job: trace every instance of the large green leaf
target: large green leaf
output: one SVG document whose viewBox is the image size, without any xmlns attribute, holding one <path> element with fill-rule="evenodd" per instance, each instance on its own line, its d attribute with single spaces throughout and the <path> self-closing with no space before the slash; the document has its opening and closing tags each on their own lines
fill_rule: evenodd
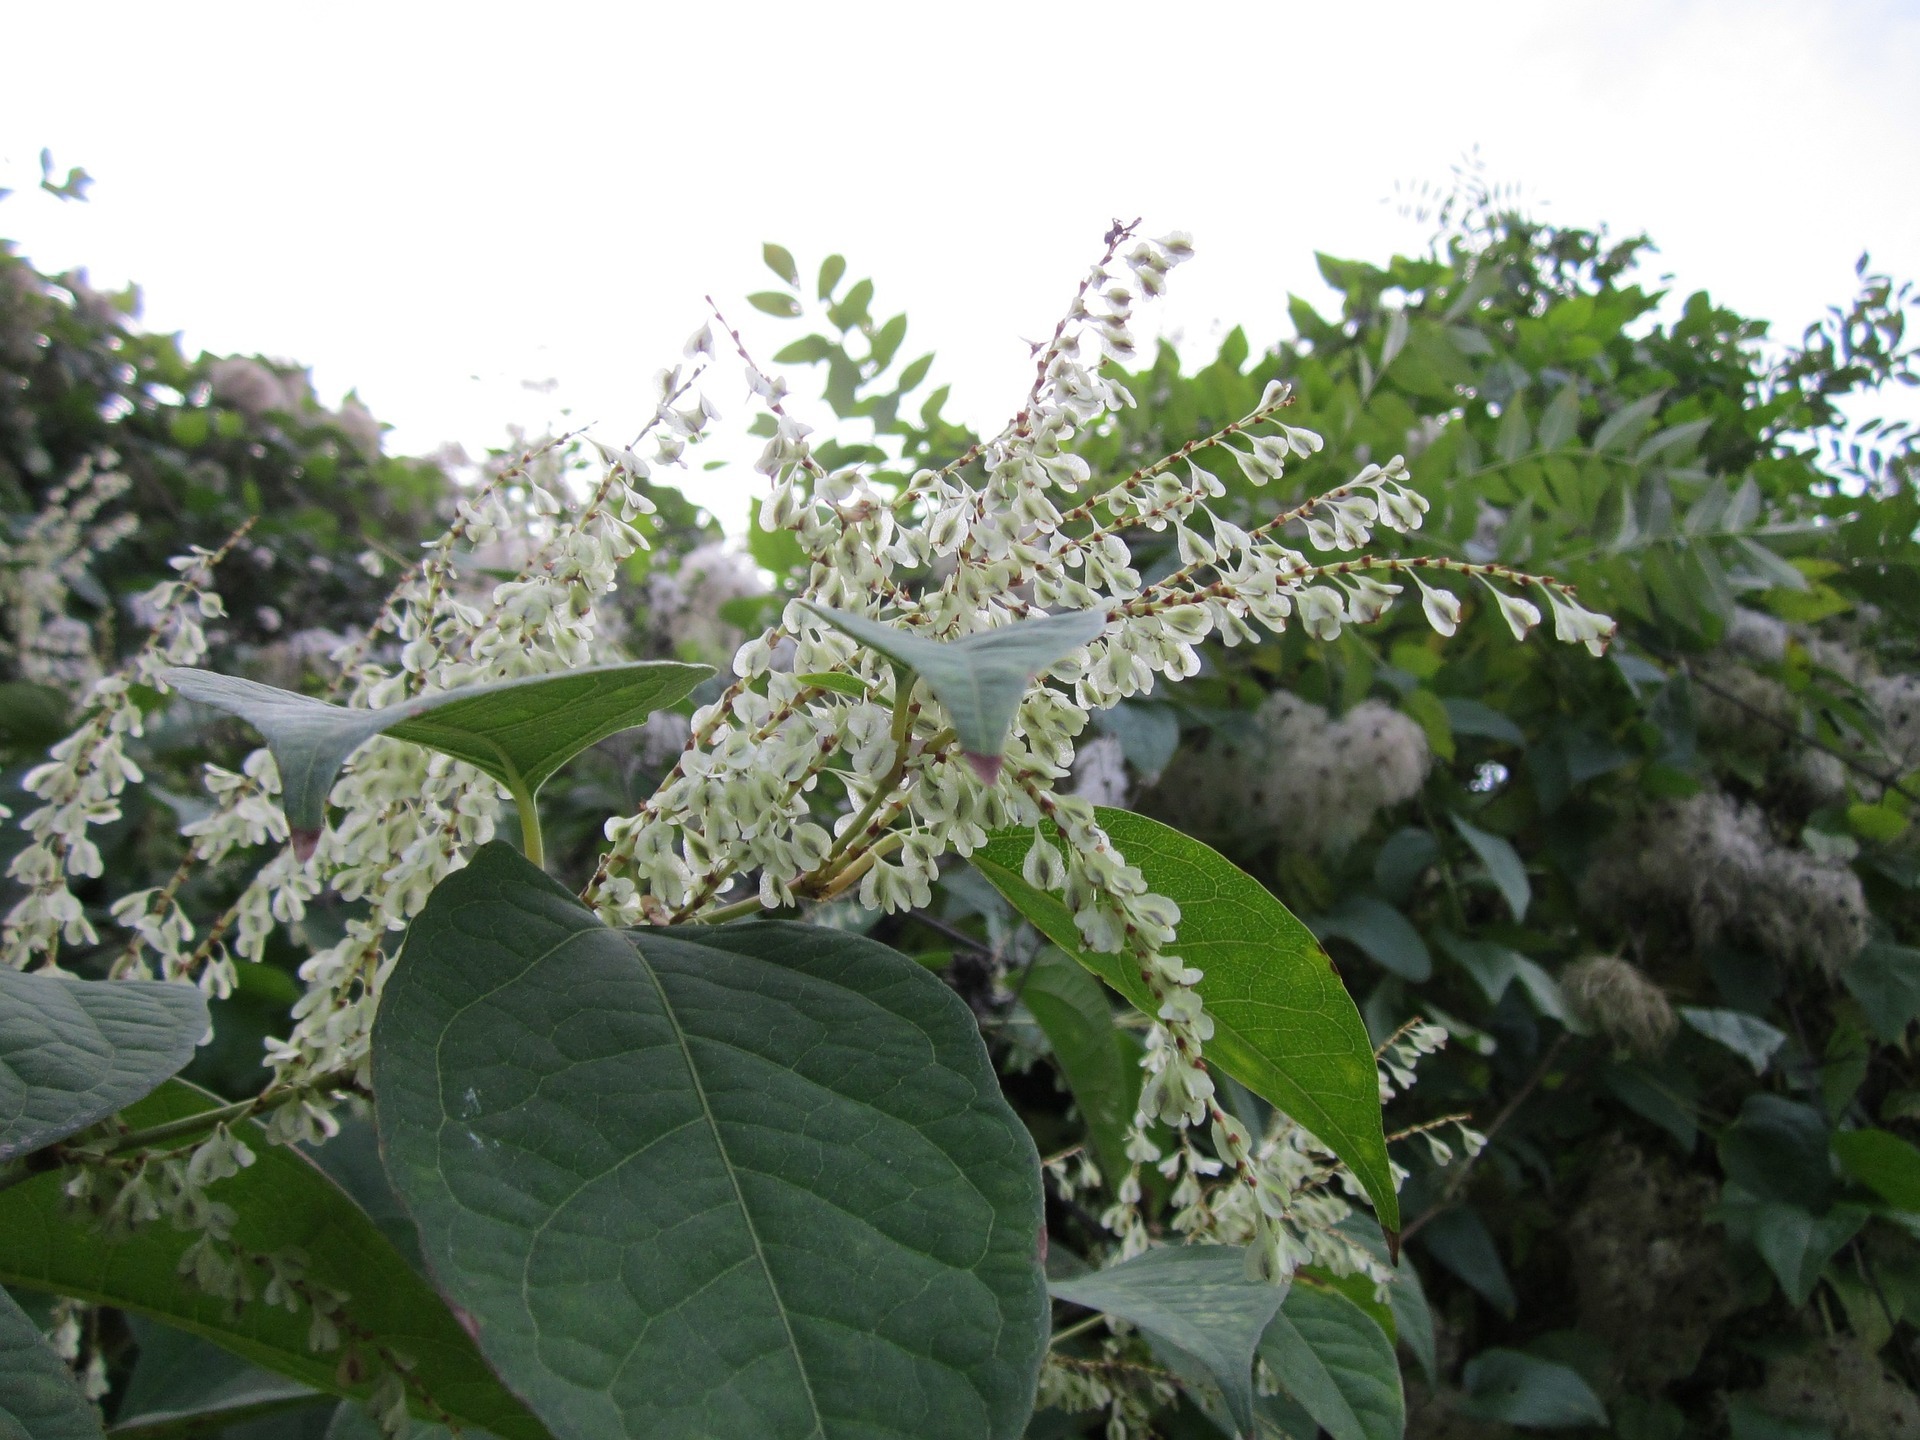
<svg viewBox="0 0 1920 1440">
<path fill-rule="evenodd" d="M 308 1279 L 349 1295 L 344 1314 L 354 1327 L 413 1361 L 412 1380 L 436 1405 L 463 1424 L 482 1427 L 507 1440 L 545 1440 L 546 1432 L 494 1376 L 454 1314 L 340 1189 L 298 1152 L 268 1142 L 262 1129 L 249 1121 L 237 1128 L 256 1154 L 255 1164 L 209 1187 L 209 1196 L 235 1210 L 234 1243 L 257 1255 L 297 1250 L 306 1256 Z M 181 1258 L 195 1237 L 157 1221 L 126 1237 L 109 1237 L 64 1203 L 61 1172 L 48 1172 L 0 1193 L 0 1282 L 62 1294 L 146 1315 L 217 1343 L 252 1363 L 333 1394 L 366 1396 L 378 1371 L 352 1386 L 341 1384 L 338 1353 L 317 1353 L 308 1348 L 308 1318 L 256 1300 L 237 1311 L 181 1278 Z M 175 1079 L 122 1114 L 130 1125 L 145 1126 L 181 1120 L 217 1107 L 217 1098 Z"/>
<path fill-rule="evenodd" d="M 1839 1133 L 1832 1138 L 1832 1148 L 1847 1174 L 1869 1186 L 1890 1204 L 1909 1212 L 1920 1213 L 1920 1149 L 1888 1131 L 1870 1128 Z"/>
<path fill-rule="evenodd" d="M 1767 1263 L 1790 1301 L 1797 1306 L 1807 1304 L 1828 1262 L 1862 1228 L 1871 1213 L 1864 1207 L 1837 1203 L 1818 1216 L 1801 1207 L 1776 1200 L 1756 1198 L 1732 1183 L 1726 1185 L 1718 1214 L 1732 1238 L 1752 1246 Z"/>
<path fill-rule="evenodd" d="M 72 1134 L 138 1100 L 185 1066 L 209 1027 L 205 1000 L 193 987 L 155 982 L 96 982 L 59 975 L 24 974 L 0 964 L 0 1164 Z"/>
<path fill-rule="evenodd" d="M 351 752 L 375 734 L 385 733 L 450 755 L 475 766 L 505 785 L 525 806 L 548 778 L 583 748 L 642 721 L 652 711 L 681 699 L 713 671 L 709 667 L 662 660 L 584 668 L 426 694 L 380 710 L 348 708 L 244 679 L 196 669 L 170 669 L 164 679 L 187 698 L 239 715 L 264 736 L 278 763 L 289 824 L 297 832 L 312 834 L 324 827 L 325 803 L 340 769 Z"/>
<path fill-rule="evenodd" d="M 1312 933 L 1262 886 L 1214 850 L 1162 824 L 1131 812 L 1104 808 L 1095 812 L 1102 827 L 1155 892 L 1173 899 L 1181 908 L 1177 953 L 1205 973 L 1197 988 L 1216 1027 L 1206 1052 L 1210 1060 L 1304 1126 L 1355 1172 L 1387 1230 L 1397 1229 L 1400 1215 L 1386 1147 L 1371 1040 L 1357 1009 Z M 1120 956 L 1087 952 L 1070 913 L 1057 896 L 1029 887 L 1020 874 L 1032 832 L 1001 831 L 970 858 L 983 874 L 1032 924 L 1148 1015 L 1158 1009 L 1133 966 Z"/>
<path fill-rule="evenodd" d="M 200 1337 L 131 1315 L 128 1319 L 139 1350 L 135 1367 L 116 1413 L 111 1433 L 115 1440 L 167 1440 L 212 1432 L 240 1422 L 335 1401 L 305 1384 L 262 1370 Z"/>
<path fill-rule="evenodd" d="M 1288 1392 L 1334 1440 L 1401 1440 L 1405 1419 L 1405 1402 L 1393 1345 L 1381 1328 L 1360 1306 L 1337 1290 L 1306 1276 L 1299 1276 L 1261 1338 L 1258 1353 Z"/>
<path fill-rule="evenodd" d="M 100 1440 L 102 1433 L 99 1416 L 80 1391 L 64 1362 L 50 1348 L 33 1322 L 4 1290 L 0 1290 L 0 1440 Z"/>
<path fill-rule="evenodd" d="M 1225 1406 L 1242 1433 L 1252 1432 L 1254 1401 L 1252 1363 L 1256 1346 L 1288 1293 L 1287 1288 L 1247 1277 L 1244 1252 L 1236 1246 L 1191 1245 L 1152 1249 L 1108 1269 L 1051 1283 L 1052 1294 L 1059 1299 L 1123 1318 L 1194 1359 L 1220 1389 Z"/>
<path fill-rule="evenodd" d="M 1580 1428 L 1607 1424 L 1606 1409 L 1580 1374 L 1569 1367 L 1514 1350 L 1496 1348 L 1483 1351 L 1466 1364 L 1462 1379 L 1468 1397 L 1461 1408 L 1477 1418 L 1537 1428 Z"/>
<path fill-rule="evenodd" d="M 564 1440 L 616 1437 L 1013 1437 L 1028 1418 L 1047 1331 L 1037 1151 L 1002 1096 L 970 1011 L 920 965 L 863 937 L 789 922 L 617 933 L 498 841 L 440 886 L 413 925 L 375 1023 L 373 1071 L 382 1147 L 393 1183 L 418 1223 L 429 1268 L 477 1322 L 482 1349 Z"/>
<path fill-rule="evenodd" d="M 875 620 L 803 601 L 807 609 L 878 653 L 920 675 L 946 710 L 968 760 L 989 784 L 997 775 L 1009 728 L 1019 704 L 1039 674 L 1098 636 L 1107 624 L 1103 611 L 1083 611 L 1019 621 L 947 642 L 933 640 Z"/>
<path fill-rule="evenodd" d="M 1046 1036 L 1085 1123 L 1096 1160 L 1109 1179 L 1118 1179 L 1130 1165 L 1125 1153 L 1126 1136 L 1136 1109 L 1142 1079 L 1139 1041 L 1115 1025 L 1107 991 L 1081 966 L 1054 947 L 1046 947 L 1034 958 L 1019 988 L 1020 997 Z"/>
</svg>

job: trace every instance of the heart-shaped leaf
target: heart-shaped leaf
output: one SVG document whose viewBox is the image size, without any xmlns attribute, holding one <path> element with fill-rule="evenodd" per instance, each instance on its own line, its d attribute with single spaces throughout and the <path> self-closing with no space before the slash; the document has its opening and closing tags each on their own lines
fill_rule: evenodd
<svg viewBox="0 0 1920 1440">
<path fill-rule="evenodd" d="M 1242 1434 L 1252 1433 L 1254 1402 L 1252 1365 L 1255 1349 L 1287 1294 L 1287 1287 L 1247 1278 L 1244 1252 L 1238 1246 L 1186 1245 L 1149 1250 L 1109 1269 L 1050 1283 L 1054 1297 L 1123 1318 L 1195 1360 L 1219 1388 L 1227 1410 Z"/>
<path fill-rule="evenodd" d="M 525 808 L 547 778 L 583 749 L 644 719 L 650 712 L 681 699 L 713 671 L 708 667 L 663 660 L 584 668 L 426 694 L 380 710 L 348 708 L 248 680 L 195 669 L 167 669 L 163 678 L 184 696 L 243 718 L 264 736 L 279 766 L 288 825 L 309 844 L 324 826 L 326 799 L 347 756 L 372 736 L 383 733 L 445 753 L 479 768 L 507 787 Z"/>
<path fill-rule="evenodd" d="M 81 1392 L 64 1362 L 51 1350 L 32 1321 L 4 1290 L 0 1290 L 0 1435 L 9 1440 L 101 1440 L 102 1430 L 98 1415 Z"/>
<path fill-rule="evenodd" d="M 137 981 L 86 981 L 62 975 L 24 974 L 0 964 L 0 1164 L 82 1130 L 148 1094 L 187 1064 L 208 1028 L 207 1006 L 196 988 L 174 984 Z"/>
<path fill-rule="evenodd" d="M 1030 1412 L 1049 1318 L 1038 1258 L 1042 1197 L 1035 1145 L 1004 1100 L 970 1010 L 924 968 L 872 940 L 791 922 L 617 932 L 498 841 L 440 885 L 414 923 L 384 995 L 372 1038 L 376 1114 L 389 1175 L 418 1224 L 429 1269 L 477 1323 L 481 1348 L 562 1440 L 739 1436 L 982 1440 L 1019 1435 Z"/>
<path fill-rule="evenodd" d="M 345 1193 L 299 1152 L 269 1142 L 260 1126 L 246 1121 L 235 1128 L 256 1155 L 253 1165 L 208 1187 L 208 1196 L 234 1210 L 233 1241 L 253 1254 L 300 1251 L 309 1280 L 348 1295 L 344 1314 L 355 1329 L 413 1361 L 408 1387 L 465 1426 L 484 1429 L 504 1440 L 548 1440 L 547 1432 L 491 1372 L 458 1319 Z M 258 1302 L 237 1309 L 182 1279 L 182 1258 L 196 1236 L 164 1222 L 149 1223 L 129 1235 L 109 1236 L 70 1205 L 62 1192 L 63 1174 L 53 1170 L 0 1191 L 0 1283 L 53 1292 L 146 1315 L 207 1339 L 253 1363 L 329 1393 L 366 1398 L 378 1376 L 376 1366 L 364 1381 L 342 1384 L 339 1352 L 315 1353 L 308 1345 L 309 1316 Z M 221 1107 L 218 1098 L 176 1078 L 122 1113 L 126 1123 L 140 1127 L 182 1120 Z"/>
<path fill-rule="evenodd" d="M 1461 1408 L 1476 1418 L 1536 1428 L 1578 1428 L 1607 1425 L 1607 1411 L 1586 1381 L 1570 1367 L 1513 1350 L 1496 1348 L 1483 1351 L 1466 1364 L 1462 1379 L 1468 1397 Z"/>
<path fill-rule="evenodd" d="M 1359 1305 L 1332 1287 L 1300 1275 L 1259 1342 L 1259 1355 L 1289 1393 L 1334 1440 L 1401 1440 L 1405 1419 L 1404 1397 L 1394 1347 L 1379 1325 Z"/>
<path fill-rule="evenodd" d="M 967 760 L 988 784 L 998 775 L 1007 735 L 1019 704 L 1039 675 L 1098 636 L 1108 623 L 1103 611 L 1083 611 L 1019 621 L 943 643 L 875 620 L 803 601 L 807 609 L 876 652 L 919 675 L 946 709 Z"/>
<path fill-rule="evenodd" d="M 1912 1144 L 1885 1130 L 1867 1128 L 1840 1133 L 1832 1137 L 1832 1148 L 1846 1174 L 1869 1186 L 1890 1204 L 1911 1213 L 1920 1213 L 1920 1152 Z"/>
<path fill-rule="evenodd" d="M 1176 944 L 1180 955 L 1205 973 L 1197 988 L 1216 1026 L 1206 1054 L 1225 1071 L 1297 1121 L 1346 1163 L 1367 1190 L 1383 1226 L 1397 1230 L 1400 1215 L 1385 1141 L 1372 1045 L 1359 1012 L 1311 932 L 1260 884 L 1212 849 L 1162 824 L 1128 811 L 1099 808 L 1096 819 L 1129 861 L 1141 870 L 1151 890 L 1175 900 L 1181 911 Z M 1020 872 L 1033 834 L 1023 829 L 999 832 L 970 858 L 976 867 L 1037 928 L 1149 1016 L 1158 1008 L 1132 965 L 1119 956 L 1086 952 L 1071 914 L 1057 896 L 1027 886 Z"/>
</svg>

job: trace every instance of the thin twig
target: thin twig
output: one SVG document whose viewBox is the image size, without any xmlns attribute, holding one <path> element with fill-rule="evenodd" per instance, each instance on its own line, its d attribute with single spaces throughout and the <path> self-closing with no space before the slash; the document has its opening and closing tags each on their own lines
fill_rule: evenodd
<svg viewBox="0 0 1920 1440">
<path fill-rule="evenodd" d="M 1549 1047 L 1533 1071 L 1498 1113 L 1484 1132 L 1486 1143 L 1479 1155 L 1484 1155 L 1491 1149 L 1492 1141 L 1545 1078 L 1571 1038 L 1570 1032 L 1562 1032 Z M 1441 1213 L 1450 1208 L 1465 1186 L 1480 1158 L 1476 1155 L 1468 1157 L 1450 1179 L 1439 1200 L 1410 1222 L 1401 1232 L 1402 1245 Z"/>
</svg>

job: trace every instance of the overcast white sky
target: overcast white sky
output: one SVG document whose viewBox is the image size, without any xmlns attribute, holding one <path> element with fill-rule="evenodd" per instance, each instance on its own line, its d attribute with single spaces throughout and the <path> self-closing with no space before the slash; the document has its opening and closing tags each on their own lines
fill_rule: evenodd
<svg viewBox="0 0 1920 1440">
<path fill-rule="evenodd" d="M 299 359 L 329 400 L 355 386 L 405 451 L 499 442 L 507 420 L 538 424 L 564 406 L 624 439 L 644 410 L 643 384 L 700 321 L 707 290 L 735 310 L 766 353 L 792 328 L 751 313 L 738 296 L 766 286 L 759 242 L 785 242 L 807 271 L 832 249 L 878 281 L 880 313 L 909 312 L 908 354 L 934 347 L 961 416 L 994 423 L 1024 389 L 1025 338 L 1047 330 L 1116 214 L 1194 233 L 1200 257 L 1178 273 L 1159 322 L 1199 353 L 1236 321 L 1261 345 L 1283 335 L 1288 291 L 1320 297 L 1313 250 L 1377 259 L 1425 238 L 1391 203 L 1395 184 L 1439 179 L 1472 146 L 1555 221 L 1651 232 L 1677 291 L 1703 287 L 1790 335 L 1848 292 L 1860 250 L 1901 276 L 1920 276 L 1920 11 L 1914 0 L 1610 0 L 1606 3 L 1104 3 L 583 5 L 93 5 L 63 9 L 0 0 L 14 48 L 0 93 L 0 228 L 45 268 L 88 264 L 97 283 L 141 282 L 152 328 L 184 330 L 190 347 Z M 66 206 L 34 191 L 40 147 L 97 177 L 91 203 Z M 690 481 L 731 524 L 742 506 L 744 477 Z M 728 375 L 713 397 L 737 416 L 743 392 Z"/>
</svg>

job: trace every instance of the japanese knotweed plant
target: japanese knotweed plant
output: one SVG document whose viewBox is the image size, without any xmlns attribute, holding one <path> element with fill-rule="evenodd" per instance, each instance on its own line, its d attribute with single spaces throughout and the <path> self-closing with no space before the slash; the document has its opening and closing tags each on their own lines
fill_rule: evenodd
<svg viewBox="0 0 1920 1440">
<path fill-rule="evenodd" d="M 1284 385 L 1239 420 L 1124 475 L 1094 475 L 1074 445 L 1131 398 L 1101 367 L 1133 355 L 1133 312 L 1192 251 L 1182 234 L 1149 241 L 1118 224 L 1036 361 L 1026 400 L 999 435 L 901 485 L 822 463 L 775 380 L 720 320 L 660 380 L 649 458 L 603 446 L 598 479 L 576 495 L 537 452 L 495 471 L 337 661 L 326 699 L 194 670 L 215 555 L 193 557 L 132 668 L 95 685 L 80 731 L 29 777 L 34 845 L 14 866 L 28 893 L 5 923 L 7 957 L 48 1015 L 182 984 L 221 995 L 325 886 L 355 906 L 340 938 L 308 957 L 291 1035 L 270 1045 L 273 1080 L 256 1099 L 218 1107 L 178 1079 L 180 1010 L 143 1041 L 94 1024 L 94 1059 L 21 1071 L 19 1111 L 57 1118 L 4 1136 L 0 1279 L 165 1315 L 320 1390 L 367 1398 L 390 1432 L 414 1415 L 510 1436 L 1018 1436 L 1047 1356 L 1046 1403 L 1104 1407 L 1121 1434 L 1173 1383 L 1232 1431 L 1319 1424 L 1342 1436 L 1398 1432 L 1396 1181 L 1380 1110 L 1441 1032 L 1419 1024 L 1377 1051 L 1324 952 L 1267 890 L 1209 848 L 1140 815 L 1097 809 L 1061 786 L 1091 713 L 1198 672 L 1203 644 L 1242 645 L 1297 625 L 1322 642 L 1382 614 L 1410 582 L 1437 631 L 1461 623 L 1461 583 L 1481 586 L 1519 638 L 1551 608 L 1559 637 L 1601 651 L 1612 629 L 1551 578 L 1374 548 L 1427 509 L 1398 456 L 1246 529 L 1215 511 L 1224 487 L 1195 457 L 1211 449 L 1266 486 L 1322 441 L 1287 422 Z M 578 896 L 544 873 L 539 785 L 581 748 L 692 693 L 702 667 L 622 659 L 599 608 L 640 546 L 652 467 L 677 463 L 717 416 L 697 383 L 729 345 L 771 422 L 758 523 L 795 537 L 806 578 L 693 708 L 686 746 L 649 799 L 605 824 L 607 848 Z M 1047 1255 L 1040 1157 L 1002 1093 L 970 1009 L 921 965 L 844 927 L 807 923 L 823 901 L 888 913 L 924 908 L 951 861 L 968 861 L 1049 941 L 1055 998 L 1096 976 L 1143 1015 L 1136 1101 L 1087 1118 L 1086 1152 L 1050 1167 L 1066 1198 L 1104 1190 L 1105 1269 Z M 106 986 L 61 974 L 61 946 L 97 941 L 66 880 L 98 871 L 86 834 L 141 777 L 121 738 L 140 734 L 133 685 L 229 710 L 267 740 L 236 772 L 208 767 L 212 800 L 174 880 L 113 904 L 129 937 Z M 276 1141 L 320 1144 L 368 1105 L 436 1294 L 344 1194 Z M 262 842 L 281 846 L 227 911 L 203 923 L 184 908 L 194 869 Z M 1155 1364 L 1117 1334 L 1076 1355 L 1082 1321 L 1050 1337 L 1052 1296 L 1138 1328 Z M 487 588 L 461 560 L 511 534 L 526 539 L 518 577 Z M 1179 565 L 1150 580 L 1134 566 L 1128 536 L 1173 530 Z M 131 1051 L 160 1052 L 130 1093 L 100 1080 Z M 492 838 L 503 799 L 517 808 L 521 847 Z M 8 1016 L 8 1058 L 33 1039 Z"/>
</svg>

